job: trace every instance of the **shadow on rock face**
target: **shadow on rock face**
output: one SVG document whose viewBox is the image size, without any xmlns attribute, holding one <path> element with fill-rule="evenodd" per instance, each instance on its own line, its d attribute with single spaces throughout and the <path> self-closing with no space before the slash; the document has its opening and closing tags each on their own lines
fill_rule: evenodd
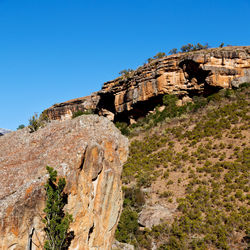
<svg viewBox="0 0 250 250">
<path fill-rule="evenodd" d="M 209 70 L 204 70 L 200 65 L 200 64 L 190 59 L 185 59 L 187 60 L 184 60 L 179 63 L 179 67 L 183 70 L 187 85 L 188 86 L 190 87 L 189 93 L 191 97 L 195 95 L 203 94 L 201 95 L 206 96 L 207 96 L 217 92 L 222 88 L 220 87 L 213 86 L 208 83 L 207 78 L 213 73 Z M 194 89 L 194 86 L 198 86 L 196 87 Z"/>
</svg>

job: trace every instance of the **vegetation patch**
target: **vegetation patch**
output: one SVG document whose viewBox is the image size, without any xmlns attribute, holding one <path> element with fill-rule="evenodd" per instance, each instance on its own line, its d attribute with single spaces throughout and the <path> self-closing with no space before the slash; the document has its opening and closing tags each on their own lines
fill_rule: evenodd
<svg viewBox="0 0 250 250">
<path fill-rule="evenodd" d="M 89 109 L 90 110 L 81 111 L 83 110 L 78 110 L 72 114 L 72 119 L 73 119 L 80 116 L 85 115 L 94 114 L 93 110 Z"/>
<path fill-rule="evenodd" d="M 126 128 L 130 133 L 130 155 L 124 167 L 122 177 L 125 197 L 123 213 L 117 229 L 116 238 L 121 241 L 135 245 L 139 249 L 152 249 L 153 244 L 159 249 L 246 249 L 249 241 L 249 221 L 250 213 L 249 208 L 250 202 L 249 187 L 250 157 L 249 134 L 249 84 L 244 84 L 237 90 L 223 90 L 207 98 L 202 98 L 197 101 L 182 107 L 176 106 L 176 98 L 172 96 L 164 96 L 165 109 L 161 112 L 152 114 L 139 124 L 130 126 Z M 138 214 L 144 203 L 138 206 L 136 200 L 136 192 L 130 190 L 140 190 L 143 194 L 146 204 L 161 204 L 176 211 L 171 221 L 165 221 L 149 230 L 138 225 Z"/>
</svg>

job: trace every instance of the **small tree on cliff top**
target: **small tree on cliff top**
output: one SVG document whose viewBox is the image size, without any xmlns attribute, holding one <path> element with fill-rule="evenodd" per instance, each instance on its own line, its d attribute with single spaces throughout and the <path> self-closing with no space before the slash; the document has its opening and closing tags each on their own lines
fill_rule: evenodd
<svg viewBox="0 0 250 250">
<path fill-rule="evenodd" d="M 68 232 L 70 224 L 73 220 L 71 215 L 67 213 L 65 214 L 63 210 L 64 207 L 67 203 L 67 195 L 63 191 L 66 185 L 65 178 L 60 178 L 57 182 L 57 171 L 52 168 L 48 166 L 46 168 L 49 174 L 49 178 L 45 184 L 46 196 L 46 206 L 44 210 L 46 214 L 43 220 L 45 225 L 44 229 L 46 234 L 46 240 L 44 245 L 44 249 L 49 250 L 55 250 L 68 249 L 71 240 L 73 236 L 73 232 Z"/>
</svg>

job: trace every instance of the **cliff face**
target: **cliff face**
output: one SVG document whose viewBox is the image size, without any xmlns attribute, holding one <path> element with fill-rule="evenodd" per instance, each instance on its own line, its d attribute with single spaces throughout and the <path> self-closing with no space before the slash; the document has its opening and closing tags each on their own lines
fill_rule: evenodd
<svg viewBox="0 0 250 250">
<path fill-rule="evenodd" d="M 45 202 L 45 194 L 43 186 L 48 176 L 45 169 L 46 164 L 53 167 L 58 171 L 58 176 L 64 176 L 67 182 L 66 191 L 69 195 L 66 210 L 72 214 L 74 219 L 70 229 L 74 231 L 74 238 L 71 243 L 70 249 L 110 249 L 113 239 L 114 232 L 120 215 L 122 204 L 121 179 L 122 164 L 126 161 L 128 150 L 128 142 L 107 118 L 90 115 L 62 122 L 55 121 L 31 134 L 25 129 L 14 132 L 0 137 L 0 174 L 1 178 L 0 187 L 0 249 L 26 249 L 29 232 L 34 228 L 33 238 L 34 244 L 32 249 L 38 249 L 35 245 L 39 245 L 44 239 L 42 219 Z"/>
<path fill-rule="evenodd" d="M 155 59 L 125 76 L 120 77 L 114 80 L 104 83 L 102 90 L 93 94 L 88 100 L 92 100 L 90 105 L 86 105 L 86 98 L 81 98 L 55 105 L 48 109 L 47 112 L 49 119 L 66 119 L 71 117 L 72 112 L 78 108 L 82 110 L 91 109 L 100 115 L 107 116 L 110 120 L 130 122 L 131 119 L 137 119 L 142 116 L 144 116 L 157 105 L 162 103 L 162 97 L 166 94 L 176 94 L 180 98 L 180 102 L 185 102 L 195 95 L 207 95 L 215 92 L 222 88 L 227 88 L 238 87 L 241 83 L 250 81 L 250 45 L 243 47 L 230 47 L 211 49 L 185 53 L 181 53 L 159 59 Z M 77 107 L 74 102 L 78 102 Z"/>
<path fill-rule="evenodd" d="M 64 120 L 71 119 L 74 112 L 76 112 L 80 110 L 83 111 L 91 110 L 95 110 L 100 98 L 97 94 L 98 93 L 94 93 L 90 96 L 78 98 L 61 103 L 56 104 L 52 106 L 54 108 L 50 108 L 46 110 L 46 114 L 49 116 L 50 120 Z"/>
</svg>

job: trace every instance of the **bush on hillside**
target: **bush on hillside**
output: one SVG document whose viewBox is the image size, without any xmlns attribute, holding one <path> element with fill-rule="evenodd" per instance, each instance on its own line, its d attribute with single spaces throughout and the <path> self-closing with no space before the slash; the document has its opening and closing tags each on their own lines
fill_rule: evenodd
<svg viewBox="0 0 250 250">
<path fill-rule="evenodd" d="M 167 55 L 163 52 L 159 52 L 152 58 L 157 59 L 159 59 L 164 57 Z"/>
<path fill-rule="evenodd" d="M 115 125 L 121 132 L 122 134 L 127 136 L 131 133 L 130 132 L 128 128 L 128 124 L 124 122 L 116 122 Z"/>
<path fill-rule="evenodd" d="M 207 44 L 203 45 L 199 43 L 198 43 L 195 45 L 194 45 L 190 43 L 186 44 L 188 45 L 183 45 L 181 48 L 181 52 L 188 52 L 200 50 L 204 49 L 208 49 L 209 47 L 209 45 Z"/>
<path fill-rule="evenodd" d="M 25 126 L 26 125 L 22 124 L 18 126 L 17 130 L 19 130 L 25 128 Z"/>
<path fill-rule="evenodd" d="M 36 112 L 29 120 L 29 124 L 28 126 L 30 130 L 30 133 L 32 133 L 36 131 L 40 128 L 45 127 L 49 120 L 48 117 L 47 112 L 46 110 L 42 112 L 38 118 L 38 114 Z"/>
<path fill-rule="evenodd" d="M 126 79 L 131 77 L 133 74 L 134 70 L 130 69 L 125 69 L 119 72 L 119 73 L 122 77 Z"/>
<path fill-rule="evenodd" d="M 30 133 L 32 133 L 38 130 L 39 128 L 44 126 L 45 125 L 43 121 L 40 120 L 37 113 L 35 113 L 29 120 L 29 124 L 28 126 L 30 130 Z"/>
<path fill-rule="evenodd" d="M 156 197 L 159 199 L 165 199 L 164 203 L 173 203 L 178 206 L 178 211 L 172 222 L 166 221 L 150 230 L 141 228 L 134 231 L 134 235 L 124 230 L 127 241 L 139 248 L 152 249 L 152 241 L 158 249 L 224 249 L 246 247 L 248 238 L 249 214 L 247 207 L 249 203 L 249 181 L 250 151 L 246 135 L 249 128 L 249 93 L 247 89 L 248 84 L 244 84 L 242 88 L 235 90 L 222 90 L 208 98 L 200 97 L 194 97 L 193 102 L 180 107 L 176 105 L 176 97 L 172 96 L 164 97 L 165 110 L 170 110 L 178 116 L 184 112 L 191 112 L 208 105 L 203 111 L 180 119 L 174 119 L 168 118 L 167 122 L 149 131 L 144 131 L 139 137 L 132 139 L 130 146 L 130 155 L 123 169 L 122 180 L 128 186 L 132 184 L 141 187 L 152 183 L 155 190 L 157 184 L 156 191 L 146 193 L 147 203 Z M 134 212 L 140 212 L 136 207 L 136 191 L 129 189 L 125 189 L 124 209 L 129 208 Z M 153 124 L 152 120 L 166 115 L 168 111 L 156 112 L 143 121 Z M 179 187 L 183 189 L 183 194 L 179 199 Z M 126 216 L 131 219 L 125 223 L 133 223 L 133 216 Z M 145 130 L 146 125 L 141 122 L 140 126 Z M 158 181 L 164 182 L 160 187 Z"/>
<path fill-rule="evenodd" d="M 168 54 L 170 54 L 170 55 L 178 53 L 178 52 L 177 48 L 174 48 L 170 50 Z"/>
</svg>

